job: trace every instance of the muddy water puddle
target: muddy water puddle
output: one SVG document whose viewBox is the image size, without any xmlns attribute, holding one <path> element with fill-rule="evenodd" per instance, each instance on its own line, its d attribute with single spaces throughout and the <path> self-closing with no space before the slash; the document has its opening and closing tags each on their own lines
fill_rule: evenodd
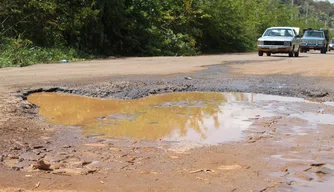
<svg viewBox="0 0 334 192">
<path fill-rule="evenodd" d="M 210 93 L 192 92 L 188 93 L 179 93 L 156 95 L 136 100 L 108 100 L 91 98 L 72 95 L 52 93 L 38 93 L 32 94 L 27 98 L 30 102 L 40 107 L 39 114 L 48 122 L 55 124 L 71 126 L 81 126 L 85 136 L 100 135 L 107 138 L 124 138 L 145 140 L 184 141 L 202 144 L 215 144 L 230 141 L 235 141 L 241 139 L 243 132 L 253 126 L 254 122 L 258 121 L 264 118 L 270 118 L 278 116 L 294 119 L 298 118 L 302 123 L 291 124 L 288 128 L 293 129 L 294 125 L 298 131 L 300 127 L 313 128 L 319 123 L 334 124 L 334 114 L 326 114 L 326 109 L 334 106 L 326 104 L 316 103 L 309 102 L 299 98 L 284 97 L 258 94 L 244 93 Z"/>
</svg>

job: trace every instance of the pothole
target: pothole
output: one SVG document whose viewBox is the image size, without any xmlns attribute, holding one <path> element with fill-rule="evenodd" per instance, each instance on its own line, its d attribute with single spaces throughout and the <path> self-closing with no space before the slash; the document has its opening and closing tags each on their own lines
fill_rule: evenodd
<svg viewBox="0 0 334 192">
<path fill-rule="evenodd" d="M 334 114 L 326 113 L 326 108 L 333 108 L 333 103 L 316 103 L 297 98 L 247 93 L 222 93 L 212 92 L 208 93 L 196 92 L 185 92 L 178 93 L 155 95 L 136 100 L 112 100 L 91 98 L 73 95 L 53 93 L 35 93 L 28 96 L 28 100 L 32 103 L 40 107 L 39 114 L 48 122 L 55 124 L 71 126 L 81 126 L 85 136 L 98 135 L 107 138 L 116 138 L 142 140 L 155 140 L 185 142 L 196 144 L 214 144 L 240 140 L 247 129 L 263 127 L 269 118 L 278 117 L 284 117 L 286 121 L 291 117 L 292 124 L 287 121 L 288 127 L 280 126 L 287 132 L 296 132 L 296 134 L 304 134 L 301 128 L 315 128 L 318 123 L 334 124 Z M 300 120 L 294 122 L 297 117 Z"/>
</svg>

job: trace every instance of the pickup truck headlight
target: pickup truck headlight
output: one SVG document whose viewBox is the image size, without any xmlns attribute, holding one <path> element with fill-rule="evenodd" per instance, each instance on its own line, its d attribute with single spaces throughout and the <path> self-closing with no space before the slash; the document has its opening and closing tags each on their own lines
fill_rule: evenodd
<svg viewBox="0 0 334 192">
<path fill-rule="evenodd" d="M 257 45 L 264 45 L 264 42 L 262 41 L 257 41 Z"/>
<path fill-rule="evenodd" d="M 291 42 L 289 41 L 285 41 L 284 44 L 284 46 L 291 46 Z"/>
</svg>

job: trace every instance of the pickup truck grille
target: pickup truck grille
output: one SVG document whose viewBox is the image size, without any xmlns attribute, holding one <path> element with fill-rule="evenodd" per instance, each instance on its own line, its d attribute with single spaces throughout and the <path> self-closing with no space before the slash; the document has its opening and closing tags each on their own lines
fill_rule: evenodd
<svg viewBox="0 0 334 192">
<path fill-rule="evenodd" d="M 284 45 L 284 41 L 264 41 L 264 45 Z"/>
</svg>

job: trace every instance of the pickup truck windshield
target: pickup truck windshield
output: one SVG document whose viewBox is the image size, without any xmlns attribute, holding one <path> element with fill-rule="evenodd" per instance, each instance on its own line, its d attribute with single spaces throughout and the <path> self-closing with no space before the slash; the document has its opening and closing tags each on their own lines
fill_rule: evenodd
<svg viewBox="0 0 334 192">
<path fill-rule="evenodd" d="M 306 31 L 304 35 L 304 37 L 314 37 L 323 38 L 324 37 L 324 33 L 320 31 Z"/>
<path fill-rule="evenodd" d="M 289 37 L 293 37 L 293 33 L 294 34 L 292 30 L 290 29 L 268 29 L 263 36 L 280 36 Z"/>
</svg>

